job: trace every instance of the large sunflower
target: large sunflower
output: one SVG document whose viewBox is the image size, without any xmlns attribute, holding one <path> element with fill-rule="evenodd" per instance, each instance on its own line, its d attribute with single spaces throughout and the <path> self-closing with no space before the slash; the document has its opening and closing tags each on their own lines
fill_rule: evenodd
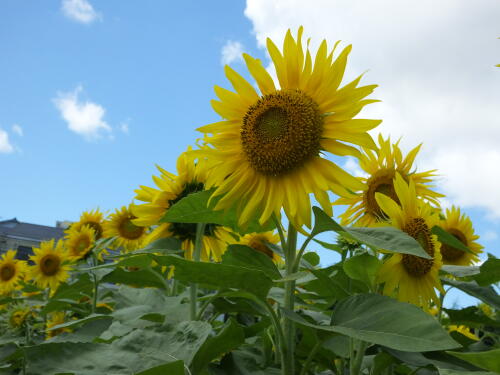
<svg viewBox="0 0 500 375">
<path fill-rule="evenodd" d="M 397 171 L 406 181 L 413 181 L 417 197 L 422 198 L 437 206 L 439 205 L 437 198 L 444 196 L 432 190 L 431 180 L 435 175 L 435 170 L 416 173 L 413 166 L 415 158 L 420 150 L 421 144 L 410 151 L 404 158 L 399 145 L 399 141 L 391 144 L 390 137 L 384 140 L 381 133 L 378 138 L 379 147 L 376 151 L 363 147 L 359 157 L 359 165 L 368 176 L 358 178 L 364 184 L 362 189 L 351 195 L 339 198 L 334 204 L 349 206 L 340 217 L 343 225 L 354 223 L 359 226 L 371 226 L 384 215 L 375 198 L 375 193 L 383 193 L 398 203 L 393 181 Z"/>
<path fill-rule="evenodd" d="M 268 243 L 277 244 L 280 240 L 280 236 L 272 231 L 257 233 L 253 233 L 247 234 L 240 238 L 239 243 L 250 247 L 257 251 L 262 253 L 266 255 L 270 258 L 276 263 L 282 263 L 283 261 L 281 257 L 269 248 Z"/>
<path fill-rule="evenodd" d="M 170 207 L 189 194 L 204 190 L 207 177 L 206 159 L 201 159 L 196 162 L 186 153 L 182 153 L 177 160 L 177 176 L 157 166 L 162 175 L 152 177 L 158 189 L 145 186 L 141 186 L 136 192 L 136 199 L 147 203 L 132 206 L 132 213 L 138 218 L 131 220 L 134 225 L 146 227 L 151 226 L 157 226 L 148 236 L 145 243 L 149 243 L 159 238 L 176 237 L 182 241 L 182 248 L 185 252 L 186 258 L 191 259 L 193 254 L 196 234 L 196 224 L 182 223 L 163 223 L 159 222 Z M 201 259 L 205 261 L 212 258 L 216 261 L 220 261 L 222 253 L 226 250 L 227 243 L 234 241 L 229 229 L 215 224 L 206 224 L 204 232 Z"/>
<path fill-rule="evenodd" d="M 435 235 L 431 234 L 431 230 L 439 221 L 439 217 L 435 209 L 416 196 L 416 188 L 414 182 L 410 180 L 409 184 L 404 181 L 403 177 L 396 173 L 394 184 L 397 201 L 381 193 L 376 193 L 375 197 L 379 206 L 389 220 L 389 224 L 400 229 L 417 240 L 422 247 L 432 258 L 426 259 L 412 255 L 395 253 L 386 260 L 379 271 L 378 280 L 384 283 L 384 294 L 392 295 L 396 292 L 399 300 L 415 304 L 427 308 L 432 299 L 436 305 L 440 304 L 434 289 L 436 288 L 443 292 L 438 273 L 442 264 L 440 250 L 440 245 Z"/>
<path fill-rule="evenodd" d="M 65 246 L 68 252 L 70 257 L 75 260 L 85 258 L 95 244 L 95 232 L 90 225 L 83 225 L 78 229 L 75 227 L 71 227 L 67 233 L 67 237 L 65 242 Z"/>
<path fill-rule="evenodd" d="M 9 293 L 15 289 L 17 285 L 22 279 L 23 276 L 26 271 L 26 265 L 24 261 L 16 259 L 15 258 L 17 252 L 13 250 L 8 250 L 4 255 L 0 257 L 0 295 Z"/>
<path fill-rule="evenodd" d="M 474 233 L 474 231 L 471 220 L 466 214 L 462 213 L 458 207 L 452 206 L 452 209 L 446 209 L 446 218 L 440 222 L 440 225 L 443 229 L 456 238 L 471 250 L 473 254 L 460 250 L 446 244 L 441 244 L 441 251 L 443 262 L 443 264 L 469 266 L 479 261 L 478 254 L 482 253 L 483 246 L 476 242 L 480 237 Z"/>
<path fill-rule="evenodd" d="M 94 210 L 85 211 L 81 214 L 79 222 L 72 223 L 70 227 L 66 231 L 67 235 L 72 229 L 79 230 L 84 226 L 90 226 L 95 232 L 95 239 L 97 240 L 101 238 L 103 233 L 103 215 L 98 208 Z"/>
<path fill-rule="evenodd" d="M 112 213 L 104 224 L 104 237 L 117 237 L 113 245 L 116 247 L 121 247 L 127 251 L 131 251 L 140 248 L 147 236 L 147 227 L 135 225 L 132 221 L 137 218 L 132 212 L 131 205 L 128 207 L 124 206 L 120 209 L 116 209 L 115 213 Z"/>
<path fill-rule="evenodd" d="M 39 287 L 44 288 L 49 287 L 53 290 L 57 289 L 58 285 L 68 279 L 70 267 L 68 263 L 69 257 L 63 247 L 63 243 L 60 239 L 55 246 L 54 240 L 40 243 L 40 248 L 33 248 L 34 255 L 29 258 L 34 262 L 34 265 L 30 267 L 31 276 L 34 281 Z"/>
<path fill-rule="evenodd" d="M 229 67 L 225 66 L 225 72 L 235 91 L 231 91 L 215 86 L 215 91 L 220 100 L 212 100 L 212 107 L 225 120 L 198 128 L 201 132 L 213 135 L 205 137 L 206 144 L 212 147 L 204 153 L 214 163 L 208 186 L 219 186 L 213 196 L 226 194 L 217 204 L 216 209 L 225 209 L 237 204 L 241 212 L 240 224 L 244 225 L 253 216 L 258 215 L 261 224 L 266 222 L 273 213 L 279 216 L 282 208 L 295 227 L 311 226 L 310 194 L 313 193 L 324 210 L 331 215 L 332 211 L 328 190 L 342 196 L 347 195 L 347 189 L 355 191 L 362 189 L 362 183 L 323 156 L 329 153 L 336 155 L 357 155 L 358 151 L 347 143 L 375 149 L 375 144 L 367 131 L 376 127 L 381 120 L 353 119 L 365 105 L 377 101 L 363 99 L 373 91 L 376 85 L 357 87 L 360 77 L 339 89 L 351 47 L 347 47 L 333 60 L 334 48 L 329 52 L 326 41 L 322 42 L 313 61 L 307 45 L 302 44 L 302 26 L 295 41 L 289 30 L 286 35 L 282 54 L 271 40 L 267 39 L 267 48 L 274 65 L 279 84 L 275 83 L 260 61 L 244 54 L 245 62 L 260 91 Z"/>
</svg>

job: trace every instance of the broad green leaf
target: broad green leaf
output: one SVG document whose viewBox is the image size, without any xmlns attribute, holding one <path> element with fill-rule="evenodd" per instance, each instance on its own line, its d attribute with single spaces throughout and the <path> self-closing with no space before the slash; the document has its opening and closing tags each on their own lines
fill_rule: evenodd
<svg viewBox="0 0 500 375">
<path fill-rule="evenodd" d="M 463 371 L 450 369 L 438 368 L 439 374 L 442 375 L 494 375 L 496 374 L 492 372 L 478 371 Z"/>
<path fill-rule="evenodd" d="M 77 279 L 70 283 L 62 283 L 50 299 L 41 312 L 43 314 L 47 314 L 54 311 L 62 310 L 71 304 L 72 301 L 78 302 L 83 298 L 89 299 L 93 292 L 93 284 L 88 273 L 79 274 Z"/>
<path fill-rule="evenodd" d="M 71 320 L 67 322 L 54 326 L 48 329 L 49 330 L 53 330 L 63 328 L 69 328 L 78 326 L 93 321 L 104 319 L 111 319 L 111 315 L 96 314 L 92 314 L 84 318 L 76 320 Z"/>
<path fill-rule="evenodd" d="M 82 325 L 82 326 L 71 332 L 64 332 L 46 341 L 48 343 L 61 342 L 84 343 L 88 343 L 92 342 L 108 329 L 112 322 L 112 319 L 101 319 L 97 320 L 91 321 Z"/>
<path fill-rule="evenodd" d="M 441 266 L 441 270 L 454 276 L 462 278 L 476 275 L 480 273 L 480 271 L 479 267 L 475 266 L 466 266 L 446 265 Z"/>
<path fill-rule="evenodd" d="M 461 325 L 465 325 L 471 327 L 478 327 L 486 325 L 500 327 L 500 321 L 496 321 L 492 319 L 487 316 L 479 309 L 475 306 L 470 306 L 459 310 L 455 309 L 450 309 L 444 308 L 444 310 L 449 317 L 452 324 Z"/>
<path fill-rule="evenodd" d="M 313 211 L 315 216 L 315 224 L 311 235 L 315 235 L 327 231 L 334 231 L 349 239 L 358 241 L 376 249 L 399 253 L 408 254 L 417 256 L 429 259 L 430 257 L 415 239 L 398 229 L 393 227 L 380 227 L 372 228 L 350 227 L 342 227 L 331 218 L 318 207 L 313 207 Z"/>
<path fill-rule="evenodd" d="M 104 282 L 117 283 L 129 285 L 137 287 L 148 287 L 165 288 L 165 284 L 159 279 L 160 275 L 155 274 L 151 269 L 147 268 L 132 271 L 128 271 L 120 267 L 119 267 L 103 277 L 102 281 Z"/>
<path fill-rule="evenodd" d="M 175 266 L 175 278 L 180 281 L 197 283 L 217 289 L 224 288 L 232 288 L 239 289 L 253 293 L 258 296 L 265 297 L 272 285 L 272 280 L 263 271 L 236 266 L 204 262 L 196 262 L 170 255 L 168 256 L 152 256 L 160 265 Z"/>
<path fill-rule="evenodd" d="M 160 221 L 161 222 L 192 223 L 205 223 L 222 225 L 228 227 L 241 234 L 256 232 L 261 232 L 273 229 L 274 225 L 268 223 L 263 226 L 259 225 L 258 218 L 252 219 L 246 228 L 241 228 L 238 224 L 239 215 L 236 207 L 226 211 L 220 210 L 216 212 L 213 208 L 221 197 L 217 197 L 211 201 L 209 208 L 208 204 L 209 200 L 214 190 L 209 190 L 190 194 L 182 199 L 171 207 L 169 209 Z"/>
<path fill-rule="evenodd" d="M 320 258 L 318 254 L 315 252 L 312 251 L 308 252 L 303 255 L 303 259 L 310 263 L 313 267 L 316 266 L 318 266 L 320 263 Z"/>
<path fill-rule="evenodd" d="M 343 263 L 343 268 L 345 272 L 350 278 L 361 281 L 370 286 L 374 285 L 376 276 L 378 271 L 382 264 L 382 263 L 378 258 L 367 253 L 362 254 L 354 256 L 345 260 Z"/>
<path fill-rule="evenodd" d="M 167 375 L 165 374 L 172 375 L 185 375 L 184 366 L 184 362 L 180 360 L 176 361 L 170 363 L 154 367 L 139 373 L 135 373 L 134 375 Z"/>
<path fill-rule="evenodd" d="M 28 360 L 28 374 L 33 375 L 59 374 L 57 373 L 84 375 L 122 374 L 135 374 L 168 363 L 181 360 L 187 364 L 191 363 L 194 356 L 206 339 L 211 331 L 209 323 L 194 321 L 180 323 L 176 325 L 152 329 L 135 330 L 110 344 L 80 343 L 45 343 L 35 346 L 25 348 Z"/>
<path fill-rule="evenodd" d="M 431 230 L 431 232 L 437 236 L 439 241 L 442 243 L 452 247 L 455 249 L 472 254 L 473 254 L 473 252 L 457 238 L 442 228 L 436 225 Z"/>
<path fill-rule="evenodd" d="M 486 370 L 495 372 L 496 373 L 500 373 L 500 349 L 493 350 L 481 352 L 447 352 L 454 356 Z"/>
<path fill-rule="evenodd" d="M 222 257 L 222 264 L 245 267 L 246 268 L 260 270 L 267 274 L 272 279 L 277 279 L 282 277 L 278 269 L 270 257 L 247 246 L 241 245 L 229 245 Z"/>
<path fill-rule="evenodd" d="M 339 245 L 326 243 L 326 242 L 315 239 L 312 240 L 319 244 L 324 248 L 326 249 L 335 251 L 339 253 L 339 254 L 343 254 L 345 250 L 340 246 Z"/>
<path fill-rule="evenodd" d="M 450 349 L 459 346 L 447 333 L 434 318 L 417 307 L 413 305 L 397 301 L 391 298 L 374 294 L 360 294 L 341 300 L 335 307 L 333 313 L 333 325 L 312 325 L 298 315 L 290 311 L 283 311 L 287 316 L 300 323 L 320 329 L 336 332 L 357 339 L 372 343 L 377 344 L 404 351 L 432 351 Z"/>
<path fill-rule="evenodd" d="M 211 361 L 235 349 L 244 342 L 245 338 L 244 331 L 242 327 L 232 319 L 229 319 L 218 334 L 215 336 L 208 338 L 196 354 L 192 363 L 192 371 L 196 374 L 200 373 Z"/>
<path fill-rule="evenodd" d="M 447 284 L 455 287 L 472 296 L 477 298 L 493 307 L 498 310 L 500 310 L 500 296 L 496 292 L 491 286 L 484 287 L 478 285 L 476 281 L 471 281 L 469 282 L 454 280 L 446 278 L 441 278 L 442 281 Z"/>
<path fill-rule="evenodd" d="M 480 267 L 480 274 L 473 277 L 480 286 L 485 286 L 496 283 L 500 282 L 500 259 L 495 258 L 490 256 Z"/>
<path fill-rule="evenodd" d="M 124 258 L 133 256 L 143 254 L 157 253 L 165 255 L 172 254 L 178 254 L 184 252 L 181 249 L 181 242 L 178 238 L 171 237 L 159 239 L 150 243 L 143 249 L 133 251 L 119 254 L 110 258 Z"/>
</svg>

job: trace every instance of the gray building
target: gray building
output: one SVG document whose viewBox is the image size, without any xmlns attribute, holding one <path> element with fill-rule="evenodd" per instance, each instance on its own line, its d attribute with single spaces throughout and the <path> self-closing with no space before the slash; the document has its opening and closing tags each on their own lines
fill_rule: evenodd
<svg viewBox="0 0 500 375">
<path fill-rule="evenodd" d="M 32 247 L 39 247 L 41 241 L 45 241 L 53 239 L 58 240 L 64 236 L 64 223 L 58 223 L 58 226 L 54 227 L 20 222 L 15 218 L 8 220 L 0 221 L 0 254 L 5 252 L 10 249 L 17 250 L 17 258 L 27 260 L 32 253 Z"/>
</svg>

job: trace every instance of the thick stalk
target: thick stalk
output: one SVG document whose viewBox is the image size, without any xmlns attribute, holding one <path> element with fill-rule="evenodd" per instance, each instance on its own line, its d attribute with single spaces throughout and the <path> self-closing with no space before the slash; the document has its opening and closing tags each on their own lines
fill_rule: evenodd
<svg viewBox="0 0 500 375">
<path fill-rule="evenodd" d="M 195 245 L 194 249 L 193 258 L 194 261 L 200 261 L 201 257 L 202 243 L 202 238 L 204 233 L 205 227 L 205 223 L 198 223 L 196 230 Z M 191 283 L 190 290 L 190 320 L 196 320 L 197 316 L 197 283 Z"/>
<path fill-rule="evenodd" d="M 350 375 L 359 375 L 366 348 L 369 344 L 365 342 L 360 340 L 350 338 L 350 343 L 351 355 L 349 364 L 350 370 Z"/>
<path fill-rule="evenodd" d="M 295 375 L 294 365 L 295 333 L 294 322 L 285 317 L 283 321 L 283 328 L 286 346 L 286 360 L 282 367 L 282 375 Z M 296 254 L 297 232 L 291 223 L 289 223 L 288 232 L 288 236 L 285 253 L 286 275 L 287 276 L 294 273 L 294 269 Z M 285 295 L 284 308 L 290 311 L 294 311 L 294 302 L 295 280 L 285 282 Z"/>
</svg>

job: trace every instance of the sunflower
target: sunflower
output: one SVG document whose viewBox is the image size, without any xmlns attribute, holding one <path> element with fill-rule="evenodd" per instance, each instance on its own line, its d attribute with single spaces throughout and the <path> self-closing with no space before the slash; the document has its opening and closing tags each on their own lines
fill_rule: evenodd
<svg viewBox="0 0 500 375">
<path fill-rule="evenodd" d="M 95 244 L 95 232 L 90 225 L 83 225 L 78 229 L 72 226 L 67 233 L 65 245 L 70 257 L 74 260 L 85 258 Z"/>
<path fill-rule="evenodd" d="M 121 247 L 128 251 L 139 249 L 147 236 L 147 228 L 142 226 L 136 225 L 131 221 L 138 218 L 132 213 L 131 204 L 129 207 L 123 206 L 120 210 L 116 209 L 115 213 L 111 214 L 108 219 L 104 224 L 104 237 L 112 237 L 116 236 L 116 240 L 114 242 L 114 247 Z"/>
<path fill-rule="evenodd" d="M 413 181 L 417 197 L 422 198 L 436 206 L 440 206 L 437 198 L 444 196 L 432 190 L 431 180 L 435 175 L 435 170 L 416 173 L 413 167 L 414 161 L 420 149 L 421 144 L 410 151 L 404 158 L 399 145 L 399 141 L 391 144 L 390 138 L 384 139 L 380 133 L 378 139 L 379 147 L 376 151 L 363 147 L 359 157 L 359 165 L 368 177 L 358 177 L 364 188 L 349 196 L 340 198 L 333 204 L 340 205 L 348 205 L 346 211 L 340 216 L 342 225 L 350 224 L 355 222 L 357 226 L 371 226 L 384 216 L 375 198 L 375 193 L 383 193 L 398 203 L 393 181 L 397 171 L 407 182 Z"/>
<path fill-rule="evenodd" d="M 72 331 L 68 328 L 64 328 L 52 329 L 51 328 L 61 324 L 65 323 L 65 313 L 63 312 L 55 312 L 51 314 L 47 320 L 46 325 L 46 339 L 49 339 L 54 337 L 64 332 L 70 332 Z"/>
<path fill-rule="evenodd" d="M 299 27 L 296 41 L 292 36 L 289 29 L 286 35 L 282 53 L 271 40 L 267 39 L 267 47 L 275 68 L 279 84 L 275 83 L 260 61 L 243 53 L 248 70 L 256 81 L 260 94 L 255 90 L 254 86 L 229 67 L 225 66 L 225 73 L 234 88 L 234 92 L 215 86 L 215 92 L 220 100 L 212 100 L 212 107 L 224 120 L 197 129 L 205 134 L 205 142 L 209 149 L 201 151 L 213 163 L 208 185 L 218 187 L 212 196 L 226 195 L 216 204 L 216 209 L 226 209 L 237 204 L 241 213 L 239 220 L 241 225 L 247 224 L 251 217 L 257 215 L 261 224 L 266 223 L 273 213 L 279 217 L 282 207 L 296 229 L 311 223 L 310 196 L 311 192 L 325 211 L 332 216 L 332 209 L 327 189 L 341 196 L 348 194 L 348 189 L 354 191 L 362 189 L 361 182 L 327 159 L 326 153 L 337 155 L 357 155 L 359 151 L 347 143 L 372 148 L 376 147 L 367 131 L 378 126 L 381 120 L 353 119 L 365 105 L 377 101 L 363 99 L 373 91 L 376 85 L 357 87 L 361 76 L 339 89 L 351 46 L 346 47 L 334 60 L 333 55 L 337 45 L 329 52 L 326 41 L 322 42 L 313 61 L 308 46 L 302 43 L 303 28 Z"/>
<path fill-rule="evenodd" d="M 10 327 L 14 329 L 20 328 L 23 325 L 27 318 L 30 313 L 30 312 L 29 308 L 25 307 L 24 308 L 18 307 L 13 309 L 10 313 L 9 322 Z"/>
<path fill-rule="evenodd" d="M 276 244 L 280 241 L 280 237 L 272 231 L 260 233 L 252 233 L 244 235 L 240 240 L 239 243 L 247 246 L 253 248 L 253 249 L 266 255 L 270 258 L 276 263 L 281 263 L 283 262 L 281 257 L 270 249 L 268 245 L 269 243 Z"/>
<path fill-rule="evenodd" d="M 468 266 L 480 261 L 478 256 L 482 251 L 483 247 L 475 241 L 480 237 L 474 233 L 474 231 L 471 220 L 466 214 L 462 213 L 458 207 L 452 206 L 452 209 L 446 209 L 446 215 L 445 219 L 441 221 L 439 225 L 446 231 L 457 239 L 470 249 L 473 254 L 460 250 L 446 244 L 441 244 L 441 252 L 444 264 Z"/>
<path fill-rule="evenodd" d="M 24 261 L 16 259 L 15 258 L 17 251 L 12 250 L 8 250 L 4 255 L 0 257 L 0 295 L 9 293 L 13 291 L 21 280 L 26 271 L 26 265 Z"/>
<path fill-rule="evenodd" d="M 65 232 L 68 236 L 72 229 L 79 231 L 83 226 L 90 226 L 95 232 L 95 240 L 101 239 L 103 232 L 103 215 L 99 209 L 89 211 L 84 211 L 81 215 L 79 221 L 72 224 Z"/>
<path fill-rule="evenodd" d="M 436 305 L 440 305 L 434 287 L 443 292 L 438 273 L 442 264 L 440 250 L 440 244 L 437 240 L 437 236 L 431 234 L 431 229 L 439 222 L 439 217 L 435 209 L 417 197 L 415 183 L 410 180 L 409 184 L 404 181 L 403 177 L 396 172 L 394 185 L 397 201 L 381 193 L 376 193 L 375 197 L 379 206 L 389 220 L 388 224 L 400 229 L 419 242 L 423 249 L 430 255 L 431 259 L 422 258 L 413 255 L 396 253 L 391 255 L 384 263 L 379 271 L 378 280 L 384 283 L 384 294 L 392 296 L 397 289 L 397 295 L 399 300 L 412 303 L 428 309 L 431 299 Z"/>
<path fill-rule="evenodd" d="M 448 332 L 450 332 L 450 333 L 455 331 L 473 340 L 478 341 L 479 341 L 479 338 L 472 332 L 470 328 L 463 325 L 451 325 L 449 326 L 448 327 Z"/>
<path fill-rule="evenodd" d="M 149 243 L 160 238 L 173 237 L 180 239 L 186 258 L 191 259 L 193 255 L 197 224 L 183 223 L 160 223 L 160 219 L 164 216 L 170 207 L 189 194 L 204 191 L 208 170 L 205 159 L 201 158 L 196 162 L 188 155 L 190 148 L 188 152 L 182 153 L 177 160 L 177 176 L 157 166 L 161 176 L 152 176 L 158 189 L 145 186 L 141 186 L 136 192 L 136 199 L 147 203 L 132 206 L 132 213 L 138 218 L 131 220 L 134 225 L 145 227 L 157 226 L 146 238 L 145 244 Z M 229 229 L 215 224 L 206 224 L 202 244 L 201 259 L 205 261 L 211 258 L 217 261 L 221 261 L 221 255 L 225 251 L 227 244 L 235 241 Z"/>
<path fill-rule="evenodd" d="M 70 267 L 68 264 L 69 257 L 63 247 L 63 243 L 60 239 L 55 246 L 54 240 L 40 243 L 40 248 L 33 248 L 34 255 L 29 258 L 36 264 L 30 267 L 31 275 L 32 278 L 37 285 L 42 288 L 50 287 L 54 292 L 60 283 L 68 279 Z"/>
</svg>

